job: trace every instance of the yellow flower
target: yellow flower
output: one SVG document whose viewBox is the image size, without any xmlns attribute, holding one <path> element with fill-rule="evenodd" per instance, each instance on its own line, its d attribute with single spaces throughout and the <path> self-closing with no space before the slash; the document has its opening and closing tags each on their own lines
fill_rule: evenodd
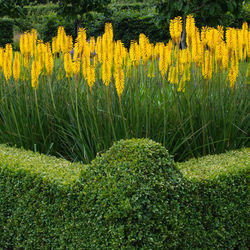
<svg viewBox="0 0 250 250">
<path fill-rule="evenodd" d="M 167 53 L 169 53 L 167 47 L 165 47 L 164 43 L 161 43 L 159 46 L 159 55 L 160 53 L 159 60 L 159 69 L 161 73 L 163 79 L 165 79 L 165 76 L 168 69 L 168 66 Z"/>
<path fill-rule="evenodd" d="M 51 76 L 52 74 L 53 68 L 53 63 L 54 65 L 53 60 L 52 52 L 49 50 L 45 55 L 45 67 L 48 75 Z"/>
<path fill-rule="evenodd" d="M 119 100 L 123 92 L 124 88 L 124 72 L 122 68 L 123 67 L 118 67 L 120 66 L 116 67 L 115 76 L 115 84 L 117 92 L 119 98 Z"/>
<path fill-rule="evenodd" d="M 58 38 L 57 37 L 53 37 L 52 40 L 52 51 L 54 55 L 58 53 L 59 51 L 58 40 L 57 42 Z"/>
<path fill-rule="evenodd" d="M 33 88 L 36 89 L 38 88 L 39 84 L 39 77 L 41 70 L 41 66 L 39 61 L 35 60 L 32 62 L 31 73 L 31 83 Z"/>
<path fill-rule="evenodd" d="M 19 52 L 15 52 L 15 55 L 13 63 L 13 76 L 15 81 L 17 81 L 19 79 L 20 75 L 20 54 Z"/>
<path fill-rule="evenodd" d="M 172 39 L 175 43 L 179 44 L 181 40 L 182 28 L 182 19 L 179 15 L 178 17 L 173 18 L 175 19 L 170 20 L 170 34 Z"/>
<path fill-rule="evenodd" d="M 208 50 L 206 50 L 205 53 L 205 59 L 202 69 L 202 74 L 204 78 L 205 79 L 207 80 L 211 78 L 211 74 L 212 68 L 211 70 L 211 65 L 210 58 L 211 60 L 210 54 Z"/>
<path fill-rule="evenodd" d="M 87 79 L 87 81 L 91 91 L 92 91 L 92 88 L 94 84 L 95 80 L 95 68 L 94 66 L 90 66 L 87 71 L 87 76 L 88 74 Z"/>
<path fill-rule="evenodd" d="M 71 54 L 69 53 L 65 53 L 64 56 L 64 68 L 66 73 L 66 77 L 72 77 L 73 75 L 73 65 L 71 57 Z"/>
<path fill-rule="evenodd" d="M 187 16 L 186 21 L 186 42 L 188 47 L 192 46 L 191 45 L 192 38 L 195 34 L 195 21 L 192 15 L 191 14 Z"/>
<path fill-rule="evenodd" d="M 108 87 L 110 83 L 111 79 L 111 65 L 107 62 L 105 61 L 102 65 L 102 80 L 104 84 Z"/>
<path fill-rule="evenodd" d="M 81 63 L 80 60 L 75 60 L 77 61 L 73 61 L 73 72 L 75 75 L 76 77 L 78 75 L 80 71 L 80 67 Z"/>
<path fill-rule="evenodd" d="M 7 58 L 9 57 L 5 56 L 4 59 L 4 63 L 3 68 L 5 79 L 8 81 L 10 78 L 12 74 L 11 65 L 11 60 Z"/>
<path fill-rule="evenodd" d="M 4 50 L 1 46 L 0 48 L 0 71 L 3 67 L 4 59 Z"/>
</svg>

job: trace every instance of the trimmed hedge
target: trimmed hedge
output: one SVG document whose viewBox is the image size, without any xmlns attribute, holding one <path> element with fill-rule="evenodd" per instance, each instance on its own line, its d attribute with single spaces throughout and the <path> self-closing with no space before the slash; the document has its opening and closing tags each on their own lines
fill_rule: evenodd
<svg viewBox="0 0 250 250">
<path fill-rule="evenodd" d="M 184 249 L 196 248 L 203 249 L 248 249 L 249 233 L 249 208 L 250 194 L 249 190 L 250 156 L 250 148 L 240 149 L 242 150 L 230 151 L 223 154 L 206 156 L 199 159 L 192 159 L 186 162 L 177 164 L 178 168 L 184 176 L 186 194 L 189 199 L 188 205 L 191 205 L 193 211 L 188 218 L 186 231 L 182 243 Z"/>
<path fill-rule="evenodd" d="M 12 43 L 13 41 L 13 27 L 14 23 L 12 19 L 0 18 L 0 47 L 2 47 L 6 44 L 8 43 Z"/>
<path fill-rule="evenodd" d="M 180 164 L 175 164 L 165 148 L 159 144 L 147 139 L 134 139 L 119 141 L 105 153 L 97 158 L 89 165 L 83 165 L 31 152 L 0 145 L 0 248 L 49 249 L 63 248 L 72 249 L 193 249 L 201 248 L 206 249 L 218 248 L 223 249 L 247 249 L 249 193 L 248 182 L 250 165 L 249 161 L 250 149 L 244 149 L 215 156 L 210 156 Z"/>
</svg>

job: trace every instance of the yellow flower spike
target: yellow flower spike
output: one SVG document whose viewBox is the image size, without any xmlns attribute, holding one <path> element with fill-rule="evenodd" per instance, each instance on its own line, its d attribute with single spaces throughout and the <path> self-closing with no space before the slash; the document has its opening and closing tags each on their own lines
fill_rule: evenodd
<svg viewBox="0 0 250 250">
<path fill-rule="evenodd" d="M 159 69 L 161 73 L 163 79 L 165 79 L 165 76 L 168 69 L 168 58 L 167 60 L 168 49 L 165 45 L 164 47 L 164 43 L 161 43 L 159 49 L 160 54 L 159 61 Z"/>
<path fill-rule="evenodd" d="M 13 76 L 15 81 L 17 82 L 20 76 L 20 54 L 19 52 L 15 52 L 15 55 L 13 63 Z"/>
<path fill-rule="evenodd" d="M 159 56 L 159 48 L 160 44 L 159 46 L 160 43 L 156 43 L 156 44 L 154 48 L 154 54 L 157 59 Z"/>
<path fill-rule="evenodd" d="M 237 79 L 238 73 L 237 74 L 237 69 L 235 67 L 231 67 L 228 75 L 229 80 L 230 84 L 230 87 L 233 89 L 235 87 L 235 83 Z"/>
<path fill-rule="evenodd" d="M 10 61 L 11 62 L 12 62 L 13 56 L 13 49 L 11 44 L 6 44 L 5 47 L 5 58 L 9 59 Z"/>
<path fill-rule="evenodd" d="M 57 35 L 58 47 L 61 49 L 59 50 L 63 52 L 64 47 L 65 43 L 65 40 L 66 34 L 64 30 L 64 27 L 63 26 L 59 26 L 58 29 Z"/>
<path fill-rule="evenodd" d="M 122 68 L 123 67 L 118 66 L 117 68 L 116 66 L 115 75 L 115 84 L 117 92 L 119 99 L 120 99 L 124 89 L 124 72 Z"/>
<path fill-rule="evenodd" d="M 76 42 L 74 45 L 73 53 L 74 51 L 73 55 L 73 59 L 74 61 L 79 60 L 80 60 L 80 46 L 79 42 Z"/>
<path fill-rule="evenodd" d="M 52 51 L 53 55 L 56 55 L 59 51 L 58 40 L 57 42 L 58 38 L 57 37 L 53 37 L 52 40 Z"/>
<path fill-rule="evenodd" d="M 102 63 L 102 69 L 101 67 L 102 73 L 102 80 L 104 84 L 108 87 L 110 83 L 111 79 L 111 66 L 108 62 L 104 61 L 103 65 Z"/>
<path fill-rule="evenodd" d="M 4 59 L 3 68 L 4 76 L 7 81 L 9 80 L 12 74 L 12 70 L 11 67 L 12 61 L 11 61 L 9 57 L 8 59 L 8 55 L 5 51 Z"/>
<path fill-rule="evenodd" d="M 146 37 L 142 32 L 139 36 L 139 45 L 140 53 L 140 57 L 144 58 L 142 59 L 145 60 L 146 58 L 146 53 L 147 53 L 146 49 L 147 39 Z"/>
<path fill-rule="evenodd" d="M 237 45 L 239 58 L 241 60 L 243 60 L 243 30 L 237 29 L 237 39 L 238 37 L 237 41 Z"/>
<path fill-rule="evenodd" d="M 137 65 L 138 63 L 138 56 L 137 49 L 138 45 L 136 41 L 132 40 L 130 44 L 129 54 L 132 65 Z"/>
<path fill-rule="evenodd" d="M 53 59 L 52 53 L 53 52 L 49 51 L 45 54 L 45 66 L 48 76 L 51 76 L 52 75 L 53 67 L 54 64 Z"/>
<path fill-rule="evenodd" d="M 173 41 L 174 43 L 175 41 L 175 33 L 174 24 L 175 20 L 173 18 L 172 20 L 171 18 L 170 23 L 169 29 L 171 38 Z"/>
<path fill-rule="evenodd" d="M 65 53 L 64 56 L 64 68 L 66 73 L 66 77 L 72 77 L 73 71 L 73 65 L 71 57 L 71 54 L 69 53 Z"/>
<path fill-rule="evenodd" d="M 92 91 L 92 88 L 95 82 L 95 68 L 94 66 L 90 66 L 87 70 L 87 81 L 90 88 L 90 91 Z"/>
<path fill-rule="evenodd" d="M 228 68 L 229 62 L 229 51 L 227 46 L 226 45 L 225 43 L 224 46 L 222 48 L 222 65 L 225 70 Z"/>
<path fill-rule="evenodd" d="M 19 45 L 21 54 L 24 55 L 24 34 L 21 34 L 20 36 Z"/>
<path fill-rule="evenodd" d="M 26 56 L 24 56 L 23 59 L 23 65 L 27 70 L 29 67 L 29 58 Z"/>
<path fill-rule="evenodd" d="M 37 31 L 34 29 L 32 29 L 30 33 L 32 34 L 33 40 L 33 41 L 37 40 Z"/>
<path fill-rule="evenodd" d="M 93 54 L 95 50 L 95 37 L 91 37 L 90 40 L 90 53 Z"/>
<path fill-rule="evenodd" d="M 3 67 L 4 59 L 4 50 L 1 46 L 0 48 L 0 71 Z"/>
<path fill-rule="evenodd" d="M 105 33 L 107 34 L 108 38 L 109 41 L 113 41 L 113 28 L 111 23 L 106 23 L 105 26 Z"/>
<path fill-rule="evenodd" d="M 102 41 L 100 36 L 98 36 L 97 39 L 95 47 L 95 51 L 97 55 L 99 63 L 100 62 L 102 62 Z"/>
<path fill-rule="evenodd" d="M 73 47 L 73 40 L 72 36 L 66 36 L 65 39 L 65 46 L 63 48 L 63 53 L 67 53 L 72 51 Z"/>
<path fill-rule="evenodd" d="M 96 69 L 98 62 L 98 57 L 95 55 L 93 58 L 93 64 L 92 62 L 93 67 L 95 67 Z"/>
<path fill-rule="evenodd" d="M 188 47 L 192 46 L 191 45 L 192 38 L 195 34 L 195 21 L 192 15 L 190 14 L 189 14 L 186 19 L 186 42 Z"/>
<path fill-rule="evenodd" d="M 41 72 L 41 66 L 39 61 L 35 60 L 32 62 L 31 73 L 31 83 L 32 87 L 36 90 L 38 88 L 39 84 L 39 76 Z"/>
<path fill-rule="evenodd" d="M 80 67 L 81 63 L 80 60 L 75 60 L 77 61 L 73 61 L 73 73 L 76 75 L 74 76 L 78 76 L 80 72 Z"/>
<path fill-rule="evenodd" d="M 207 80 L 211 74 L 210 73 L 210 54 L 208 50 L 206 50 L 205 53 L 205 61 L 202 68 L 202 74 L 204 78 L 205 79 Z"/>
<path fill-rule="evenodd" d="M 34 48 L 33 35 L 30 33 L 27 34 L 28 46 L 28 54 L 31 56 L 33 56 L 34 52 Z"/>
<path fill-rule="evenodd" d="M 82 58 L 82 73 L 86 81 L 87 79 L 88 72 L 87 71 L 90 66 L 90 57 L 84 56 Z"/>
<path fill-rule="evenodd" d="M 179 16 L 175 18 L 174 27 L 175 36 L 176 40 L 176 43 L 179 44 L 181 40 L 182 28 L 182 17 Z"/>
</svg>

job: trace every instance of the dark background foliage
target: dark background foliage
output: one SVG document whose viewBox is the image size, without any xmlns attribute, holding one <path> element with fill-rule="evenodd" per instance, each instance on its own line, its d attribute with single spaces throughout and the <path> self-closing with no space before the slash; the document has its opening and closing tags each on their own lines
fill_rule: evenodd
<svg viewBox="0 0 250 250">
<path fill-rule="evenodd" d="M 114 38 L 121 41 L 128 47 L 131 40 L 137 40 L 140 33 L 144 33 L 149 37 L 151 42 L 166 41 L 170 38 L 169 33 L 169 20 L 179 15 L 184 18 L 188 14 L 192 13 L 195 17 L 197 26 L 214 26 L 221 25 L 226 26 L 240 27 L 244 21 L 250 22 L 250 18 L 249 3 L 242 0 L 229 0 L 225 1 L 205 0 L 200 1 L 180 0 L 175 1 L 165 0 L 92 0 L 55 0 L 51 1 L 45 0 L 22 1 L 12 0 L 8 1 L 0 0 L 0 17 L 7 17 L 13 19 L 14 25 L 14 33 L 23 32 L 32 28 L 36 28 L 39 34 L 39 38 L 45 41 L 50 41 L 57 31 L 58 26 L 62 25 L 65 26 L 67 33 L 76 37 L 78 27 L 86 27 L 89 36 L 98 36 L 102 34 L 104 30 L 104 24 L 107 22 L 112 22 L 114 29 Z M 6 41 L 2 31 L 2 45 Z M 13 30 L 12 25 L 9 24 L 6 29 Z"/>
</svg>

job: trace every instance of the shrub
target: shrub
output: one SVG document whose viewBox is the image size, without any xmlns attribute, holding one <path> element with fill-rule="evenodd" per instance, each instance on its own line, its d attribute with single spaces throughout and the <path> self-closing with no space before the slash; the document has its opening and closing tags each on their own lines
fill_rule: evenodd
<svg viewBox="0 0 250 250">
<path fill-rule="evenodd" d="M 74 37 L 76 37 L 75 31 L 74 28 L 74 23 L 69 20 L 65 20 L 60 17 L 57 16 L 56 13 L 51 13 L 50 15 L 46 15 L 40 18 L 43 20 L 40 26 L 39 27 L 38 31 L 41 39 L 46 42 L 50 42 L 54 36 L 55 37 L 57 35 L 57 31 L 59 26 L 64 26 L 66 32 Z"/>
<path fill-rule="evenodd" d="M 13 27 L 14 23 L 12 19 L 1 18 L 0 21 L 0 31 L 1 29 L 0 38 L 0 47 L 5 45 L 7 43 L 12 43 L 13 41 Z"/>
<path fill-rule="evenodd" d="M 33 29 L 33 28 L 37 30 L 39 34 L 39 38 L 45 40 L 46 42 L 51 40 L 53 36 L 55 36 L 57 32 L 57 29 L 59 25 L 66 25 L 67 23 L 68 22 L 63 22 L 62 18 L 58 18 L 56 14 L 58 7 L 58 6 L 53 4 L 49 4 L 47 5 L 27 6 L 26 5 L 24 9 L 25 17 L 20 18 L 16 19 L 16 26 L 17 24 L 19 30 L 22 32 Z"/>
<path fill-rule="evenodd" d="M 250 149 L 244 149 L 215 156 L 209 156 L 199 159 L 194 159 L 182 164 L 174 165 L 172 160 L 165 148 L 148 139 L 121 140 L 105 153 L 94 160 L 91 165 L 81 165 L 23 150 L 0 146 L 0 228 L 0 248 L 36 248 L 101 249 L 195 249 L 204 248 L 211 249 L 215 248 L 226 249 L 247 249 L 247 245 L 249 192 L 247 180 L 250 167 L 249 160 Z"/>
<path fill-rule="evenodd" d="M 114 39 L 122 41 L 126 47 L 129 47 L 131 40 L 138 40 L 140 33 L 144 33 L 149 38 L 151 42 L 157 42 L 161 41 L 166 42 L 170 37 L 169 32 L 165 30 L 159 29 L 154 21 L 155 17 L 154 15 L 141 16 L 141 14 L 130 11 L 125 12 L 114 12 L 112 16 L 105 17 L 104 15 L 100 14 L 92 14 L 93 16 L 92 21 L 86 22 L 86 27 L 87 31 L 90 36 L 95 36 L 102 35 L 104 31 L 104 27 L 106 22 L 111 22 L 113 26 L 114 30 Z"/>
<path fill-rule="evenodd" d="M 182 249 L 247 249 L 249 237 L 249 214 L 248 210 L 250 197 L 249 186 L 248 182 L 249 178 L 250 163 L 249 159 L 250 153 L 250 148 L 235 151 L 230 151 L 224 154 L 216 155 L 211 155 L 198 159 L 192 159 L 183 163 L 178 163 L 177 167 L 181 172 L 185 181 L 185 192 L 189 201 L 185 204 L 191 208 L 187 217 L 185 233 L 182 237 Z"/>
<path fill-rule="evenodd" d="M 84 183 L 84 192 L 89 193 L 86 197 L 86 203 L 88 207 L 92 225 L 97 234 L 90 235 L 90 241 L 97 243 L 98 248 L 105 249 L 109 248 L 114 249 L 118 249 L 124 246 L 128 249 L 158 249 L 165 246 L 173 248 L 178 240 L 182 215 L 178 204 L 177 191 L 182 182 L 180 173 L 174 165 L 173 161 L 166 150 L 159 144 L 147 139 L 133 139 L 131 140 L 122 140 L 116 144 L 102 156 L 94 160 L 89 170 L 82 173 L 81 182 Z"/>
</svg>

